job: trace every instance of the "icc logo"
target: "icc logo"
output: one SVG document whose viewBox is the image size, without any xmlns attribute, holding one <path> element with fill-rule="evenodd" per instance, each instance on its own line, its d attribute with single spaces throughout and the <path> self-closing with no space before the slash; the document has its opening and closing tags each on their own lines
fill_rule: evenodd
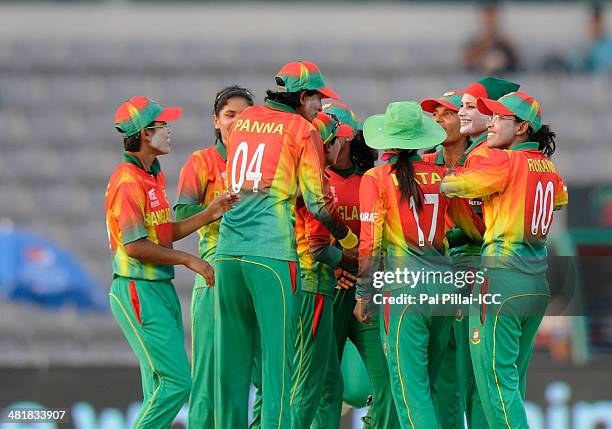
<svg viewBox="0 0 612 429">
<path fill-rule="evenodd" d="M 147 193 L 150 201 L 151 203 L 151 207 L 154 208 L 160 205 L 160 203 L 157 197 L 155 188 L 151 188 Z"/>
</svg>

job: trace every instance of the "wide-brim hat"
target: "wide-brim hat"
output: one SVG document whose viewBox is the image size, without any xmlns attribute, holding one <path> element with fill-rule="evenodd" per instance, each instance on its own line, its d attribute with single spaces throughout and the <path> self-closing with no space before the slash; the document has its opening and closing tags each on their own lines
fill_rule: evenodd
<svg viewBox="0 0 612 429">
<path fill-rule="evenodd" d="M 437 123 L 427 115 L 426 116 L 418 103 L 410 101 L 389 103 L 385 113 L 371 116 L 365 120 L 363 130 L 366 144 L 373 149 L 422 149 L 435 146 L 443 142 L 447 137 L 445 130 Z"/>
</svg>

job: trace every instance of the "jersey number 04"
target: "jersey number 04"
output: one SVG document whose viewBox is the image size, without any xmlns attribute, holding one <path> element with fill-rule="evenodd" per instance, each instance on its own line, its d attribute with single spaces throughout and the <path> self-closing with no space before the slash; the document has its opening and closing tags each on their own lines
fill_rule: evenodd
<svg viewBox="0 0 612 429">
<path fill-rule="evenodd" d="M 264 142 L 259 144 L 250 158 L 249 153 L 249 146 L 247 142 L 241 142 L 238 146 L 233 158 L 231 171 L 232 189 L 233 193 L 240 193 L 245 180 L 253 182 L 252 192 L 258 192 L 258 186 L 262 179 L 261 166 L 265 148 Z"/>
</svg>

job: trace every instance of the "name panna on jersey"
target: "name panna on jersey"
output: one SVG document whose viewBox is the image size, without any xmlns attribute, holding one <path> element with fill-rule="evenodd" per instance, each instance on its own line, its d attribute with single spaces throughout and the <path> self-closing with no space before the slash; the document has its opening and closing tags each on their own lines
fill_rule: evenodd
<svg viewBox="0 0 612 429">
<path fill-rule="evenodd" d="M 158 225 L 168 223 L 172 221 L 169 207 L 164 209 L 155 211 L 149 213 L 145 213 L 144 219 L 144 223 L 146 227 Z"/>
<path fill-rule="evenodd" d="M 274 122 L 260 122 L 255 120 L 251 121 L 250 119 L 238 119 L 234 127 L 234 131 L 245 131 L 249 132 L 254 133 L 274 134 L 283 135 L 283 130 L 284 124 L 280 123 L 278 124 Z"/>
</svg>

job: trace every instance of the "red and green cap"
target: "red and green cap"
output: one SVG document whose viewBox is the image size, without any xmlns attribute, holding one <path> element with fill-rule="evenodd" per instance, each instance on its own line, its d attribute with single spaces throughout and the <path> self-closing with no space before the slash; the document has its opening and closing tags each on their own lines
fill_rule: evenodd
<svg viewBox="0 0 612 429">
<path fill-rule="evenodd" d="M 521 85 L 507 80 L 493 77 L 484 77 L 474 82 L 470 83 L 464 92 L 473 96 L 476 98 L 486 98 L 496 100 L 505 95 L 518 90 Z"/>
<path fill-rule="evenodd" d="M 522 92 L 513 92 L 502 97 L 497 101 L 484 98 L 477 99 L 477 108 L 482 113 L 490 116 L 494 114 L 505 115 L 513 115 L 524 121 L 528 122 L 535 133 L 542 127 L 541 117 L 542 113 L 540 105 L 532 96 Z"/>
<path fill-rule="evenodd" d="M 351 127 L 354 133 L 357 133 L 358 130 L 362 129 L 362 124 L 357 118 L 354 112 L 346 105 L 341 103 L 335 102 L 331 102 L 323 105 L 323 112 L 328 113 L 335 114 L 342 123 L 347 125 Z"/>
<path fill-rule="evenodd" d="M 305 61 L 297 61 L 286 64 L 280 69 L 275 78 L 277 85 L 278 92 L 297 92 L 305 90 L 312 91 L 316 90 L 321 94 L 323 98 L 329 98 L 337 100 L 340 98 L 336 93 L 327 87 L 323 75 L 317 65 L 311 62 Z"/>
<path fill-rule="evenodd" d="M 135 96 L 124 102 L 118 108 L 115 113 L 115 128 L 128 137 L 134 135 L 155 121 L 164 122 L 174 121 L 180 117 L 182 113 L 182 108 L 178 107 L 163 107 L 154 101 L 144 96 Z"/>
<path fill-rule="evenodd" d="M 422 100 L 420 104 L 421 108 L 426 112 L 433 113 L 437 106 L 441 105 L 451 110 L 458 112 L 461 107 L 461 99 L 464 92 L 453 90 L 445 93 L 439 98 L 435 99 L 431 98 Z"/>
<path fill-rule="evenodd" d="M 318 131 L 324 144 L 326 144 L 331 141 L 335 137 L 353 137 L 353 129 L 348 125 L 341 122 L 336 115 L 322 112 L 319 112 L 312 122 L 315 127 Z"/>
</svg>

